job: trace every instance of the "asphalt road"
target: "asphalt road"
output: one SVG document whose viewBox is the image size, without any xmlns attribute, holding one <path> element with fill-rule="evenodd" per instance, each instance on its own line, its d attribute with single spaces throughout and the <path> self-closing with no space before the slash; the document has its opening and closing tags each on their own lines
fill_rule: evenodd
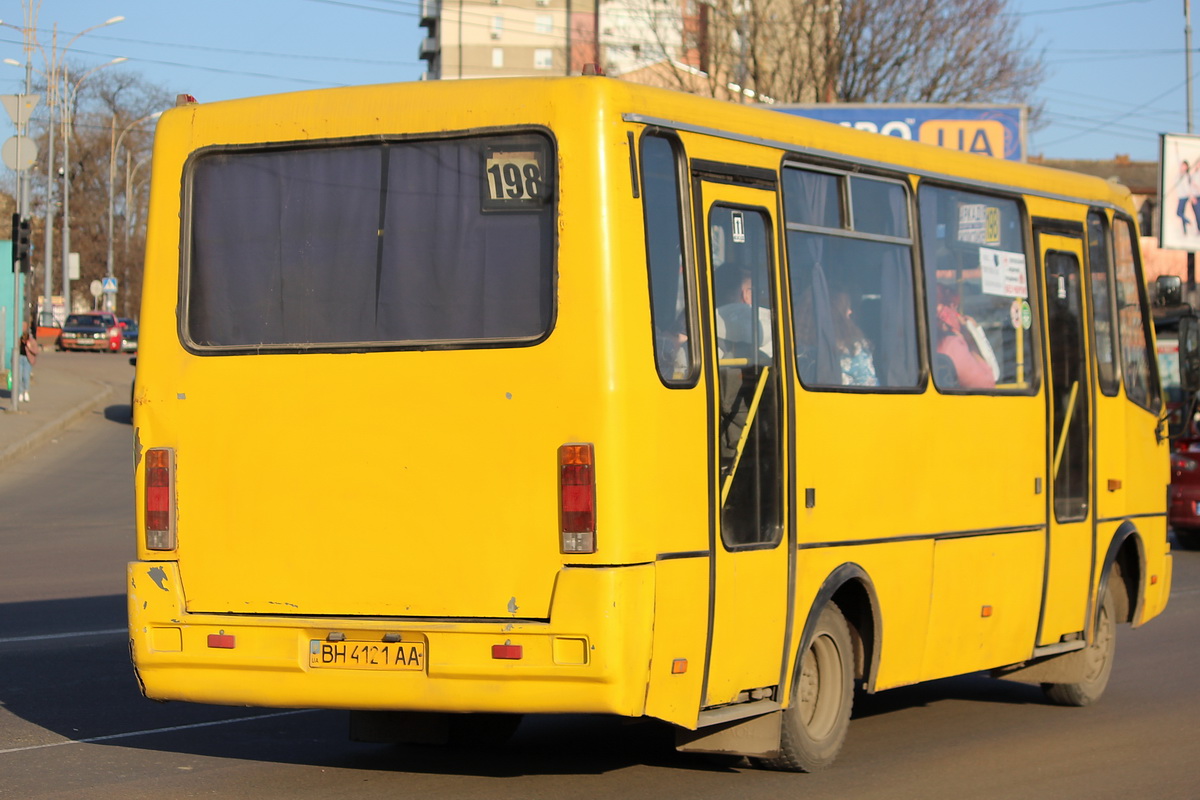
<svg viewBox="0 0 1200 800">
<path fill-rule="evenodd" d="M 1046 705 L 1038 689 L 973 675 L 858 698 L 847 746 L 833 769 L 811 776 L 757 770 L 741 762 L 675 753 L 666 726 L 592 717 L 527 718 L 509 746 L 495 750 L 399 747 L 350 743 L 344 713 L 159 704 L 141 698 L 126 654 L 123 567 L 134 551 L 129 407 L 115 404 L 86 418 L 51 443 L 0 472 L 0 798 L 290 798 L 657 798 L 983 798 L 1200 798 L 1200 764 L 1193 753 L 1200 719 L 1200 552 L 1176 551 L 1174 588 L 1167 613 L 1142 629 L 1119 628 L 1116 666 L 1105 698 L 1093 708 L 1075 709 Z"/>
</svg>

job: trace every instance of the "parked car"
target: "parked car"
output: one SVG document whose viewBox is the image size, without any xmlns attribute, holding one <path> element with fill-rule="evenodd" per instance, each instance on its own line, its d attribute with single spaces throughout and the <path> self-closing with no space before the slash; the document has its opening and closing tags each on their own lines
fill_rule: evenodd
<svg viewBox="0 0 1200 800">
<path fill-rule="evenodd" d="M 1186 437 L 1174 441 L 1174 450 L 1171 454 L 1171 481 L 1169 491 L 1168 522 L 1174 532 L 1177 544 L 1183 549 L 1200 549 L 1200 438 Z M 1196 433 L 1194 429 L 1188 433 Z"/>
<path fill-rule="evenodd" d="M 138 346 L 138 325 L 136 321 L 130 318 L 117 318 L 122 327 L 122 339 L 121 350 L 124 352 L 137 352 Z"/>
<path fill-rule="evenodd" d="M 88 350 L 115 353 L 121 351 L 123 335 L 121 327 L 115 315 L 110 312 L 89 312 L 69 315 L 64 324 L 58 342 L 58 350 Z"/>
</svg>

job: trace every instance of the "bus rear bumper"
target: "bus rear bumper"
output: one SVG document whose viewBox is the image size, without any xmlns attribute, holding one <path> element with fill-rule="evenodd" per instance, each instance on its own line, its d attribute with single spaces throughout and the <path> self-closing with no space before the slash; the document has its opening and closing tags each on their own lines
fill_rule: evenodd
<svg viewBox="0 0 1200 800">
<path fill-rule="evenodd" d="M 519 713 L 609 713 L 636 717 L 644 713 L 654 601 L 653 565 L 560 571 L 550 620 L 457 621 L 384 618 L 339 618 L 187 613 L 177 565 L 173 562 L 132 562 L 126 570 L 132 659 L 145 695 L 153 699 L 264 707 Z M 320 665 L 311 652 L 339 644 L 332 665 Z M 355 646 L 370 646 L 356 659 Z"/>
</svg>

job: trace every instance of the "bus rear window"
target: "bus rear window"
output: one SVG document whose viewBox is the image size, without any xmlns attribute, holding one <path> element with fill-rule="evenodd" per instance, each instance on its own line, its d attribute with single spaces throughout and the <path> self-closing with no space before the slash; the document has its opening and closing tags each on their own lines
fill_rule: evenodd
<svg viewBox="0 0 1200 800">
<path fill-rule="evenodd" d="M 545 136 L 529 134 L 420 141 L 375 142 L 270 150 L 215 151 L 195 157 L 190 173 L 184 333 L 188 344 L 195 349 L 308 351 L 344 348 L 469 347 L 537 341 L 549 331 L 553 314 L 554 199 L 552 146 Z"/>
</svg>

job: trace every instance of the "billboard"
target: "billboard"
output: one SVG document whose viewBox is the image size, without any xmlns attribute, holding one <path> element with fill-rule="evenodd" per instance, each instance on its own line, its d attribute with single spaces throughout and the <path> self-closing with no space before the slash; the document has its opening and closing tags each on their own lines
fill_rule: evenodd
<svg viewBox="0 0 1200 800">
<path fill-rule="evenodd" d="M 835 123 L 858 129 L 936 145 L 967 152 L 1018 161 L 1025 161 L 1026 106 L 1021 105 L 935 104 L 797 104 L 770 106 L 779 111 Z"/>
<path fill-rule="evenodd" d="M 1161 216 L 1159 228 L 1159 246 L 1164 249 L 1200 251 L 1200 136 L 1185 134 L 1160 134 L 1159 208 Z"/>
</svg>

